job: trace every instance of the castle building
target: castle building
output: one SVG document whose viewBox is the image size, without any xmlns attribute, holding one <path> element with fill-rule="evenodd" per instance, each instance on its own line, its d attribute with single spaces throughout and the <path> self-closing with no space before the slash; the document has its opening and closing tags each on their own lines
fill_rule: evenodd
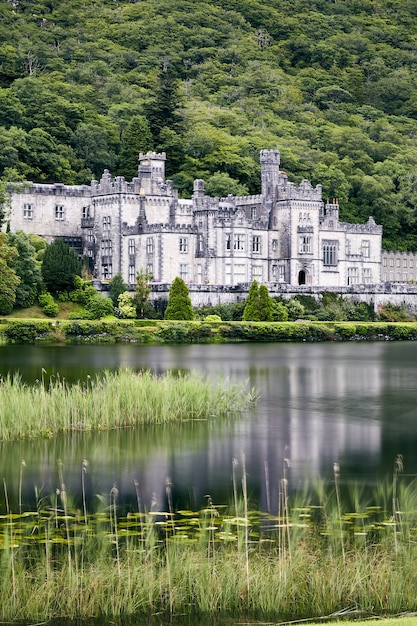
<svg viewBox="0 0 417 626">
<path fill-rule="evenodd" d="M 352 224 L 339 221 L 339 206 L 337 200 L 323 202 L 321 185 L 314 186 L 306 179 L 296 186 L 280 168 L 280 152 L 275 149 L 261 151 L 261 194 L 252 196 L 216 198 L 205 195 L 204 180 L 195 180 L 192 199 L 180 199 L 170 180 L 165 179 L 165 153 L 151 152 L 139 155 L 138 175 L 130 183 L 120 176 L 113 178 L 106 169 L 100 181 L 92 181 L 91 185 L 71 186 L 60 184 L 28 184 L 12 195 L 10 229 L 40 234 L 49 241 L 62 236 L 83 255 L 90 258 L 90 264 L 96 278 L 105 281 L 120 273 L 129 287 L 134 288 L 137 272 L 145 270 L 152 274 L 154 283 L 170 284 L 178 275 L 191 285 L 221 286 L 226 289 L 251 283 L 255 279 L 271 288 L 280 284 L 326 288 L 356 285 L 376 285 L 381 282 L 382 228 L 370 217 L 366 224 Z"/>
</svg>

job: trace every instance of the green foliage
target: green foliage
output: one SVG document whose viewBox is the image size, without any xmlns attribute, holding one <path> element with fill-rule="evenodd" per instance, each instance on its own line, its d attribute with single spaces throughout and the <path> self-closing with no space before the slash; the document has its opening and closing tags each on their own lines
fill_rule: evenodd
<svg viewBox="0 0 417 626">
<path fill-rule="evenodd" d="M 139 152 L 145 153 L 153 149 L 153 139 L 147 119 L 141 115 L 134 115 L 130 120 L 122 135 L 118 167 L 120 174 L 129 179 L 138 176 Z"/>
<path fill-rule="evenodd" d="M 224 321 L 242 321 L 243 312 L 245 307 L 245 302 L 237 302 L 232 304 L 220 304 L 212 306 L 207 306 L 199 307 L 195 312 L 199 319 L 204 319 L 208 315 L 215 315 L 220 317 Z"/>
<path fill-rule="evenodd" d="M 49 331 L 49 323 L 45 322 L 10 321 L 5 330 L 5 335 L 9 343 L 34 343 L 36 339 L 40 338 L 41 336 Z"/>
<path fill-rule="evenodd" d="M 167 320 L 192 320 L 194 316 L 188 288 L 182 278 L 176 277 L 171 286 L 168 299 L 168 305 L 165 311 L 164 318 Z"/>
<path fill-rule="evenodd" d="M 259 149 L 279 146 L 284 167 L 295 184 L 305 177 L 323 185 L 323 198 L 339 198 L 342 220 L 366 221 L 371 214 L 384 228 L 384 248 L 417 250 L 417 97 L 415 40 L 417 17 L 413 2 L 345 0 L 341 2 L 296 0 L 289 2 L 209 2 L 180 0 L 175 2 L 144 0 L 139 2 L 98 0 L 93 4 L 50 2 L 39 1 L 35 4 L 4 2 L 1 9 L 0 80 L 0 176 L 5 180 L 20 178 L 37 182 L 87 183 L 105 168 L 116 168 L 116 173 L 129 177 L 136 175 L 138 152 L 150 148 L 167 151 L 167 172 L 182 193 L 191 194 L 194 177 L 206 180 L 206 191 L 215 195 L 259 193 Z M 6 221 L 4 195 L 0 187 L 0 223 Z"/>
<path fill-rule="evenodd" d="M 286 306 L 280 301 L 273 299 L 272 317 L 273 321 L 287 321 L 288 319 L 288 310 Z"/>
<path fill-rule="evenodd" d="M 130 319 L 136 318 L 136 306 L 134 300 L 134 298 L 127 290 L 119 295 L 118 300 L 117 309 L 119 313 L 119 316 L 123 318 Z"/>
<path fill-rule="evenodd" d="M 7 234 L 0 232 L 0 314 L 5 315 L 10 314 L 13 309 L 13 306 L 16 300 L 16 292 L 17 288 L 20 283 L 20 279 L 12 265 L 18 258 L 17 249 L 9 245 Z"/>
<path fill-rule="evenodd" d="M 45 293 L 40 294 L 38 299 L 40 305 L 43 309 L 46 315 L 50 317 L 56 317 L 59 312 L 59 306 L 54 299 L 51 294 L 45 292 Z"/>
<path fill-rule="evenodd" d="M 118 307 L 118 300 L 120 295 L 126 291 L 127 287 L 123 280 L 122 273 L 118 273 L 109 281 L 109 293 L 114 307 Z"/>
<path fill-rule="evenodd" d="M 254 280 L 250 287 L 242 319 L 245 321 L 273 321 L 273 316 L 274 308 L 272 299 L 269 295 L 268 291 L 265 285 L 258 286 L 257 280 Z"/>
<path fill-rule="evenodd" d="M 75 289 L 70 292 L 69 296 L 70 300 L 77 303 L 85 306 L 91 298 L 97 295 L 97 290 L 92 286 L 91 281 L 87 281 L 83 280 L 80 276 L 75 276 L 74 281 L 74 285 Z"/>
<path fill-rule="evenodd" d="M 74 250 L 67 245 L 62 238 L 57 238 L 48 246 L 45 252 L 42 264 L 42 274 L 45 285 L 48 291 L 52 293 L 67 292 L 71 291 L 74 285 L 75 277 L 81 275 L 81 263 L 77 258 Z"/>
<path fill-rule="evenodd" d="M 215 314 L 210 314 L 204 317 L 204 321 L 209 322 L 221 322 L 222 320 L 220 316 Z"/>
<path fill-rule="evenodd" d="M 415 321 L 416 317 L 405 304 L 400 305 L 396 305 L 391 303 L 386 303 L 378 308 L 377 317 L 378 320 L 383 321 L 399 322 L 402 321 Z"/>
<path fill-rule="evenodd" d="M 298 319 L 303 319 L 305 312 L 305 308 L 298 299 L 295 297 L 290 299 L 286 305 L 288 313 L 288 318 L 290 321 L 294 321 Z"/>
<path fill-rule="evenodd" d="M 96 292 L 93 296 L 91 296 L 85 306 L 86 311 L 87 313 L 88 319 L 100 319 L 109 315 L 114 315 L 114 309 L 113 304 L 111 299 Z"/>
<path fill-rule="evenodd" d="M 152 279 L 152 275 L 149 271 L 142 270 L 137 273 L 136 278 L 136 283 L 135 290 L 134 301 L 136 305 L 137 315 L 140 319 L 145 317 L 145 308 L 149 298 L 151 291 L 149 283 Z"/>
<path fill-rule="evenodd" d="M 35 258 L 36 249 L 32 246 L 30 236 L 21 231 L 8 234 L 8 244 L 17 250 L 17 255 L 10 264 L 21 281 L 16 288 L 16 295 L 15 306 L 25 308 L 32 306 L 34 303 L 41 286 L 42 277 L 40 268 Z"/>
</svg>

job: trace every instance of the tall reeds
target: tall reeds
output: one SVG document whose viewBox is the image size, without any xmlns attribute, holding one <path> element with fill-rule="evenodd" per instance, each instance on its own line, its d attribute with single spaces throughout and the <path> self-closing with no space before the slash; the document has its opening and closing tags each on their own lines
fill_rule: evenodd
<svg viewBox="0 0 417 626">
<path fill-rule="evenodd" d="M 217 417 L 227 416 L 245 409 L 256 397 L 254 392 L 245 390 L 241 385 L 227 381 L 211 382 L 196 372 L 185 376 L 168 373 L 162 376 L 156 376 L 147 371 L 139 373 L 128 370 L 121 370 L 117 372 L 105 372 L 103 376 L 88 380 L 88 384 L 81 383 L 70 385 L 58 377 L 46 382 L 43 371 L 40 379 L 33 387 L 23 383 L 19 376 L 7 377 L 0 381 L 0 441 L 41 436 L 49 436 L 72 431 L 124 428 L 139 424 L 156 424 L 194 420 L 208 420 Z"/>
<path fill-rule="evenodd" d="M 168 510 L 160 510 L 155 500 L 152 511 L 140 510 L 143 505 L 138 494 L 138 508 L 126 514 L 121 511 L 117 486 L 101 499 L 101 505 L 95 513 L 74 508 L 66 491 L 62 465 L 60 469 L 60 493 L 50 500 L 39 499 L 38 510 L 14 514 L 10 507 L 7 485 L 3 485 L 4 502 L 9 507 L 0 519 L 0 620 L 45 620 L 55 617 L 77 618 L 104 615 L 111 617 L 165 611 L 169 614 L 200 612 L 252 612 L 275 621 L 309 618 L 355 610 L 368 615 L 381 615 L 415 610 L 417 542 L 416 482 L 405 485 L 397 474 L 395 490 L 397 505 L 401 504 L 402 523 L 392 533 L 392 511 L 378 506 L 377 491 L 370 505 L 362 506 L 354 493 L 355 510 L 350 510 L 342 493 L 338 504 L 333 485 L 321 486 L 319 499 L 302 507 L 299 496 L 286 489 L 284 523 L 281 517 L 251 509 L 247 491 L 245 459 L 244 455 L 234 466 L 236 497 L 230 510 L 215 504 L 209 497 L 207 506 L 200 511 L 174 511 L 170 478 L 166 483 Z M 387 482 L 386 500 L 392 500 L 393 486 Z M 241 471 L 241 485 L 238 489 L 238 467 Z M 342 531 L 344 551 L 340 549 Z"/>
</svg>

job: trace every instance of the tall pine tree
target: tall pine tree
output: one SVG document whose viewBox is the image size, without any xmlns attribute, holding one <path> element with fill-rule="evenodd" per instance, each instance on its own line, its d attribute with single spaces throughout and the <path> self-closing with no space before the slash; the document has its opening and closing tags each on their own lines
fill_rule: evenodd
<svg viewBox="0 0 417 626">
<path fill-rule="evenodd" d="M 130 179 L 138 175 L 138 157 L 140 152 L 145 153 L 153 149 L 153 139 L 149 124 L 146 118 L 140 115 L 134 115 L 131 119 L 127 127 L 122 136 L 120 153 L 119 158 L 119 171 L 125 178 Z"/>
<path fill-rule="evenodd" d="M 164 318 L 168 320 L 192 320 L 194 316 L 188 288 L 183 279 L 176 277 L 171 286 L 168 299 L 168 305 L 165 311 Z"/>
<path fill-rule="evenodd" d="M 43 280 L 48 291 L 54 294 L 62 292 L 67 292 L 73 289 L 75 276 L 81 276 L 81 263 L 78 259 L 74 250 L 60 238 L 56 238 L 45 251 L 41 269 Z"/>
</svg>

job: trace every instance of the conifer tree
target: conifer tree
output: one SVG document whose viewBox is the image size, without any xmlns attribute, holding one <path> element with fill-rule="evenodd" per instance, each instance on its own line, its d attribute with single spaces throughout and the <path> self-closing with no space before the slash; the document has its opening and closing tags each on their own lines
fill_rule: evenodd
<svg viewBox="0 0 417 626">
<path fill-rule="evenodd" d="M 73 248 L 66 244 L 62 238 L 56 238 L 45 251 L 41 269 L 44 282 L 48 291 L 52 293 L 67 292 L 73 289 L 75 277 L 81 275 L 81 262 L 79 261 Z"/>
<path fill-rule="evenodd" d="M 164 318 L 168 320 L 192 320 L 194 316 L 188 288 L 183 279 L 176 277 L 171 286 L 168 299 L 168 305 L 165 311 Z"/>
<path fill-rule="evenodd" d="M 257 280 L 253 280 L 250 287 L 248 295 L 246 301 L 245 307 L 242 318 L 243 321 L 260 321 L 259 304 L 259 288 Z"/>
<path fill-rule="evenodd" d="M 109 291 L 110 297 L 113 303 L 113 306 L 117 307 L 118 303 L 118 299 L 120 295 L 126 291 L 127 287 L 123 280 L 122 273 L 117 273 L 112 279 L 109 284 Z"/>
<path fill-rule="evenodd" d="M 127 127 L 122 136 L 119 160 L 119 168 L 121 175 L 128 179 L 138 176 L 138 157 L 140 152 L 146 153 L 148 151 L 153 149 L 153 139 L 147 119 L 143 116 L 139 115 L 135 115 L 131 119 Z"/>
<path fill-rule="evenodd" d="M 255 279 L 251 285 L 248 295 L 242 319 L 245 321 L 273 321 L 273 300 L 269 295 L 266 285 L 260 285 L 260 287 Z"/>
<path fill-rule="evenodd" d="M 258 293 L 259 301 L 259 311 L 260 321 L 268 321 L 268 322 L 273 320 L 273 301 L 269 294 L 266 285 L 260 285 Z"/>
</svg>

